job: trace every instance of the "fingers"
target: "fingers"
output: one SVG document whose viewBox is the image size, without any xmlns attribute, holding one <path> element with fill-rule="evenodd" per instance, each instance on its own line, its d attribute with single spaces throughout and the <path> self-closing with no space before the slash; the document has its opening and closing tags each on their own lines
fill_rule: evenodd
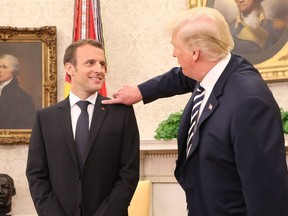
<svg viewBox="0 0 288 216">
<path fill-rule="evenodd" d="M 131 105 L 136 103 L 142 100 L 142 96 L 140 91 L 137 86 L 131 86 L 125 85 L 127 86 L 123 86 L 118 92 L 113 94 L 113 99 L 108 100 L 104 100 L 103 99 L 102 104 L 115 104 L 119 103 L 127 105 Z"/>
<path fill-rule="evenodd" d="M 101 103 L 107 105 L 114 104 L 118 104 L 122 102 L 118 99 L 116 98 L 112 98 L 114 99 L 110 99 L 102 100 Z"/>
</svg>

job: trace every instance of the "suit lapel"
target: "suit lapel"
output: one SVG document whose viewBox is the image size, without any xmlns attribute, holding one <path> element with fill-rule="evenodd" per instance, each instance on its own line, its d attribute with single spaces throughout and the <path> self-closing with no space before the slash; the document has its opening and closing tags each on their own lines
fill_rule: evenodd
<svg viewBox="0 0 288 216">
<path fill-rule="evenodd" d="M 73 136 L 72 126 L 71 119 L 71 110 L 69 101 L 69 97 L 67 97 L 64 101 L 60 102 L 58 107 L 58 111 L 57 113 L 60 124 L 63 129 L 64 136 L 65 142 L 67 146 L 75 164 L 75 166 L 79 168 L 78 157 Z"/>
<path fill-rule="evenodd" d="M 90 128 L 89 133 L 88 143 L 84 158 L 84 164 L 94 143 L 94 141 L 96 138 L 96 137 L 98 134 L 104 120 L 109 110 L 109 106 L 105 105 L 104 106 L 101 102 L 104 98 L 102 95 L 98 94 L 95 104 L 93 115 Z"/>
<path fill-rule="evenodd" d="M 239 63 L 237 62 L 237 58 L 233 55 L 232 54 L 230 61 L 217 81 L 209 97 L 200 117 L 195 133 L 193 136 L 193 143 L 191 149 L 187 158 L 189 158 L 193 152 L 194 152 L 197 147 L 199 143 L 199 139 L 200 137 L 199 132 L 202 125 L 209 117 L 215 111 L 219 104 L 218 97 L 222 94 L 224 86 L 228 79 L 235 70 L 235 68 Z M 196 85 L 195 90 L 197 87 Z"/>
<path fill-rule="evenodd" d="M 199 84 L 200 83 L 197 83 L 191 96 L 183 112 L 179 126 L 180 129 L 181 127 L 181 130 L 179 130 L 178 139 L 178 153 L 180 158 L 183 153 L 183 157 L 187 158 L 186 157 L 186 149 L 188 132 L 190 125 L 190 121 L 193 103 L 193 99 L 195 95 L 196 89 L 198 88 Z"/>
<path fill-rule="evenodd" d="M 192 153 L 194 152 L 198 145 L 199 141 L 199 129 L 203 123 L 216 109 L 219 104 L 218 100 L 213 93 L 212 91 L 208 101 L 207 102 L 203 110 L 198 123 L 197 126 L 196 130 L 193 136 L 193 142 L 191 148 L 191 149 L 187 158 L 189 158 Z"/>
</svg>

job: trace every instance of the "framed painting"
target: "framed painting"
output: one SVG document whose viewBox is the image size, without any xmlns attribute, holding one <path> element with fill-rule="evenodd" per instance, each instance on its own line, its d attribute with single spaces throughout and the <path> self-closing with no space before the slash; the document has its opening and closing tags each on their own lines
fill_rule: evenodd
<svg viewBox="0 0 288 216">
<path fill-rule="evenodd" d="M 237 0 L 188 0 L 188 7 L 191 8 L 199 6 L 204 6 L 218 9 L 223 15 L 228 23 L 235 43 L 235 47 L 232 51 L 233 53 L 241 55 L 251 62 L 260 72 L 266 82 L 273 82 L 288 81 L 288 42 L 288 17 L 287 13 L 288 7 L 288 0 L 269 0 L 261 1 L 261 21 L 265 21 L 265 25 L 261 25 L 261 30 L 249 27 L 245 28 L 248 24 L 246 22 L 243 26 L 239 18 L 240 10 L 244 10 L 243 5 L 238 5 Z M 253 0 L 248 2 L 255 2 Z"/>
<path fill-rule="evenodd" d="M 36 28 L 21 28 L 6 26 L 0 26 L 0 144 L 29 144 L 30 135 L 36 112 L 36 110 L 52 105 L 57 101 L 57 71 L 56 37 L 56 26 L 47 26 Z"/>
</svg>

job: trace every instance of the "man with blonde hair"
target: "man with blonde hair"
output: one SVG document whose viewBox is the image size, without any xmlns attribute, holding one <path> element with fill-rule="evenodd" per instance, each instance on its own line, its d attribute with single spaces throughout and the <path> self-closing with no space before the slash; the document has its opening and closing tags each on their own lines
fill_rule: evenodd
<svg viewBox="0 0 288 216">
<path fill-rule="evenodd" d="M 188 216 L 288 216 L 288 175 L 285 154 L 284 138 L 279 107 L 267 85 L 256 68 L 242 57 L 229 53 L 233 48 L 233 42 L 229 27 L 224 18 L 216 9 L 205 7 L 198 7 L 190 10 L 178 18 L 172 27 L 172 34 L 173 56 L 177 58 L 181 67 L 176 67 L 164 74 L 151 79 L 137 86 L 124 86 L 119 92 L 114 94 L 114 99 L 103 101 L 104 104 L 119 103 L 132 104 L 141 101 L 148 103 L 160 98 L 192 92 L 191 98 L 188 102 L 182 116 L 177 139 L 178 145 L 178 158 L 176 163 L 175 176 L 186 194 Z"/>
</svg>

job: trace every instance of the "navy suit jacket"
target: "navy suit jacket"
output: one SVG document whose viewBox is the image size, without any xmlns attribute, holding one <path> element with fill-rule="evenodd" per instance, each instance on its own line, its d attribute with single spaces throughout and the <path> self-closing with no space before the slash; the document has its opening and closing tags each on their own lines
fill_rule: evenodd
<svg viewBox="0 0 288 216">
<path fill-rule="evenodd" d="M 27 170 L 26 172 L 33 201 L 39 216 L 128 216 L 127 209 L 134 193 L 139 179 L 139 134 L 134 111 L 132 106 L 119 105 L 102 105 L 101 102 L 105 98 L 98 94 L 95 106 L 89 134 L 88 147 L 84 161 L 84 166 L 82 170 L 80 169 L 72 130 L 69 97 L 57 104 L 45 109 L 38 111 L 32 132 L 28 155 Z"/>
<path fill-rule="evenodd" d="M 176 163 L 175 176 L 186 193 L 187 206 L 189 210 L 189 216 L 273 216 L 288 216 L 288 176 L 285 152 L 284 139 L 279 108 L 271 92 L 259 73 L 251 64 L 241 57 L 232 54 L 231 60 L 217 81 L 200 117 L 197 130 L 194 135 L 190 155 L 186 158 L 186 143 L 192 106 L 193 93 L 183 113 L 179 127 L 178 140 L 178 158 Z M 143 96 L 144 104 L 160 98 L 191 92 L 197 83 L 182 74 L 181 68 L 174 68 L 170 71 L 138 86 Z"/>
</svg>

